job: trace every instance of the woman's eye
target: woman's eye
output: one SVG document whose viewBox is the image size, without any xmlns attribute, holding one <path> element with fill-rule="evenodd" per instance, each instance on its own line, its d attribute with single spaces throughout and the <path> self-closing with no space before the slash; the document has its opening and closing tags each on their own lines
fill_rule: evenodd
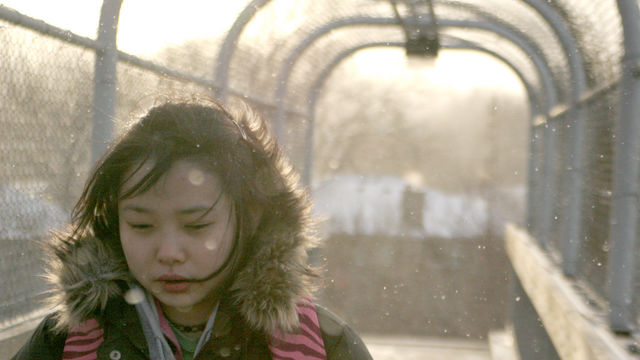
<svg viewBox="0 0 640 360">
<path fill-rule="evenodd" d="M 211 225 L 213 223 L 196 223 L 194 224 L 190 224 L 186 225 L 187 228 L 191 230 L 198 230 L 203 229 Z"/>
<path fill-rule="evenodd" d="M 152 228 L 152 226 L 151 224 L 139 223 L 129 223 L 129 225 L 132 229 L 139 230 L 147 230 Z"/>
</svg>

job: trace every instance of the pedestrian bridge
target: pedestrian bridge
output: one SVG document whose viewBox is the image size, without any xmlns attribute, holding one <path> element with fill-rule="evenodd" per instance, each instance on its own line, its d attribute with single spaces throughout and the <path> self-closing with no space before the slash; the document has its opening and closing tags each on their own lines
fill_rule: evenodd
<svg viewBox="0 0 640 360">
<path fill-rule="evenodd" d="M 91 166 L 128 121 L 148 109 L 159 96 L 194 94 L 212 96 L 230 104 L 246 102 L 267 118 L 301 177 L 300 184 L 314 196 L 323 248 L 311 258 L 326 267 L 327 287 L 317 295 L 361 332 L 377 358 L 544 359 L 631 359 L 640 357 L 640 251 L 638 222 L 640 165 L 640 13 L 637 0 L 331 0 L 311 1 L 269 0 L 164 2 L 115 0 L 52 2 L 37 0 L 1 0 L 0 5 L 0 207 L 0 338 L 1 358 L 11 355 L 48 310 L 41 305 L 46 285 L 38 275 L 42 267 L 36 242 L 64 224 Z"/>
</svg>

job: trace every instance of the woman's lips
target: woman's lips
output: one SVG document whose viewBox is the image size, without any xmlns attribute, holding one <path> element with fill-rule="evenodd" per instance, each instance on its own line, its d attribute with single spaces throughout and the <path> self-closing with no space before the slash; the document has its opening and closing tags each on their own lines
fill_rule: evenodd
<svg viewBox="0 0 640 360">
<path fill-rule="evenodd" d="M 192 283 L 188 278 L 182 276 L 176 275 L 164 275 L 159 277 L 156 281 L 158 281 L 162 287 L 164 291 L 172 293 L 180 293 L 188 291 Z"/>
<path fill-rule="evenodd" d="M 188 291 L 191 285 L 191 282 L 185 281 L 160 281 L 160 285 L 161 284 L 164 291 L 172 293 L 180 293 Z"/>
</svg>

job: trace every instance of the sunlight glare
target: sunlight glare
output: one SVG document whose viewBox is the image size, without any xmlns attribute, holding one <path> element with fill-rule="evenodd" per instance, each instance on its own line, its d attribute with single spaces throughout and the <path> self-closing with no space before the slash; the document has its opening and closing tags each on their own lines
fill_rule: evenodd
<svg viewBox="0 0 640 360">
<path fill-rule="evenodd" d="M 95 38 L 96 34 L 102 0 L 59 0 L 55 1 L 41 0 L 0 0 L 0 4 L 17 11 L 29 17 L 44 21 L 52 25 L 72 32 L 84 37 Z"/>
<path fill-rule="evenodd" d="M 244 6 L 244 2 L 234 1 L 218 1 L 184 0 L 178 3 L 170 0 L 142 0 L 128 1 L 122 3 L 118 27 L 118 46 L 120 50 L 134 54 L 150 55 L 170 45 L 180 44 L 189 39 L 216 38 L 224 36 Z M 1 4 L 28 16 L 45 22 L 78 35 L 95 39 L 103 0 L 0 0 Z"/>
<path fill-rule="evenodd" d="M 436 59 L 407 59 L 403 49 L 382 49 L 378 48 L 361 51 L 353 55 L 353 59 L 362 75 L 368 77 L 381 77 L 389 79 L 405 79 L 424 78 L 430 85 L 439 86 L 461 91 L 468 90 L 477 86 L 500 87 L 508 89 L 521 89 L 522 85 L 519 79 L 512 70 L 498 60 L 477 51 L 461 50 L 443 50 Z"/>
<path fill-rule="evenodd" d="M 135 1 L 124 1 L 121 9 L 118 38 L 118 45 L 122 51 L 140 54 L 152 54 L 169 45 L 178 45 L 190 39 L 217 38 L 223 37 L 234 22 L 239 13 L 244 7 L 244 3 L 237 1 L 218 1 L 184 0 L 178 3 L 174 1 L 164 0 L 137 0 Z"/>
</svg>

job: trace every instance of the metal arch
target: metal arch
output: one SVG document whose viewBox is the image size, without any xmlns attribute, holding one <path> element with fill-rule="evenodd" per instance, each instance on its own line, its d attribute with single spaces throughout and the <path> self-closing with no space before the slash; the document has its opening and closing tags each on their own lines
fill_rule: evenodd
<svg viewBox="0 0 640 360">
<path fill-rule="evenodd" d="M 550 27 L 559 41 L 570 69 L 569 98 L 569 119 L 571 126 L 568 174 L 570 186 L 568 191 L 567 220 L 567 225 L 564 229 L 564 240 L 561 245 L 563 257 L 563 269 L 565 274 L 572 276 L 577 270 L 577 265 L 581 219 L 582 194 L 581 190 L 583 182 L 582 173 L 582 153 L 584 149 L 584 131 L 585 115 L 581 105 L 576 107 L 586 89 L 585 74 L 580 52 L 571 33 L 564 25 L 562 21 L 549 5 L 538 0 L 526 0 L 529 6 L 538 12 Z M 547 245 L 551 237 L 553 197 L 555 190 L 553 159 L 557 146 L 557 124 L 555 120 L 545 123 L 543 143 L 543 184 L 541 196 L 541 205 L 538 212 L 534 212 L 535 195 L 533 191 L 534 183 L 530 180 L 527 197 L 526 217 L 528 230 L 536 237 L 543 246 Z M 470 4 L 452 0 L 448 5 L 455 5 L 469 10 L 493 22 L 500 23 L 500 19 L 485 11 Z M 531 156 L 535 155 L 535 145 L 536 137 L 531 138 Z M 530 179 L 534 178 L 536 169 L 532 167 L 529 171 Z M 530 161 L 530 165 L 535 165 L 535 159 Z M 532 127 L 532 137 L 536 130 Z M 532 226 L 537 219 L 537 226 Z"/>
<path fill-rule="evenodd" d="M 228 86 L 229 70 L 231 59 L 236 48 L 239 37 L 246 26 L 257 12 L 271 0 L 253 0 L 250 4 L 246 6 L 236 19 L 228 33 L 217 57 L 217 63 L 215 73 L 215 83 L 218 87 L 215 95 L 220 101 L 225 102 L 229 91 Z"/>
<path fill-rule="evenodd" d="M 576 108 L 572 106 L 571 120 L 573 131 L 571 138 L 571 168 L 568 207 L 568 217 L 566 231 L 566 240 L 563 245 L 563 267 L 566 274 L 571 275 L 575 273 L 577 260 L 580 228 L 580 211 L 582 200 L 581 192 L 582 182 L 582 153 L 584 146 L 584 110 L 580 107 Z M 570 88 L 572 105 L 577 104 L 586 88 L 585 74 L 580 53 L 573 37 L 562 21 L 551 7 L 542 0 L 523 0 L 540 14 L 549 25 L 559 39 L 565 53 L 570 70 L 571 80 Z M 270 0 L 255 0 L 246 7 L 236 21 L 226 38 L 219 55 L 215 83 L 219 85 L 217 94 L 224 102 L 228 91 L 228 72 L 230 61 L 238 39 L 243 29 L 257 11 Z M 545 152 L 545 171 L 550 171 L 551 154 L 555 151 L 555 131 L 548 129 L 556 125 L 551 123 L 545 130 L 545 149 L 550 150 Z M 283 98 L 286 91 L 286 83 L 280 82 L 285 88 L 276 94 L 277 114 L 275 128 L 277 135 L 282 133 L 282 123 L 284 119 Z M 550 214 L 542 214 L 541 237 L 543 244 L 547 241 L 550 233 Z M 551 189 L 544 187 L 542 212 L 551 202 Z M 551 174 L 545 173 L 546 181 L 550 182 Z M 528 212 L 531 213 L 531 209 L 528 205 Z"/>
<path fill-rule="evenodd" d="M 571 32 L 566 27 L 563 21 L 547 2 L 539 0 L 525 0 L 523 1 L 536 10 L 549 25 L 559 39 L 565 53 L 569 67 L 572 85 L 572 93 L 571 98 L 574 104 L 578 103 L 581 97 L 587 88 L 585 72 L 580 51 Z"/>
<path fill-rule="evenodd" d="M 526 222 L 528 230 L 536 237 L 542 246 L 546 246 L 551 238 L 552 218 L 553 196 L 556 187 L 554 176 L 554 155 L 557 150 L 557 121 L 546 121 L 544 123 L 542 144 L 543 154 L 536 154 L 537 139 L 536 134 L 537 129 L 535 125 L 531 126 L 530 153 L 528 175 L 526 215 Z M 573 124 L 570 149 L 572 149 L 569 179 L 572 185 L 569 194 L 567 224 L 565 228 L 565 240 L 562 245 L 563 267 L 566 274 L 573 274 L 576 268 L 578 252 L 578 240 L 580 225 L 580 211 L 582 196 L 580 189 L 582 185 L 581 170 L 582 155 L 575 156 L 572 154 L 582 152 L 584 117 L 583 111 L 570 106 L 570 120 Z M 570 68 L 570 103 L 575 104 L 585 90 L 584 70 L 580 57 L 570 55 L 578 52 L 575 43 L 570 33 L 547 4 L 540 4 L 538 0 L 530 0 L 528 5 L 534 7 L 549 25 L 559 40 Z M 447 5 L 454 5 L 469 10 L 493 23 L 503 23 L 501 19 L 476 6 L 458 1 L 449 1 Z M 533 205 L 537 202 L 535 191 L 536 185 L 534 181 L 536 177 L 538 156 L 541 156 L 542 168 L 541 206 L 536 210 Z M 534 45 L 535 52 L 543 53 L 539 47 Z"/>
<path fill-rule="evenodd" d="M 523 32 L 507 23 L 500 18 L 489 12 L 473 4 L 460 1 L 447 0 L 446 5 L 449 6 L 453 6 L 467 10 L 471 11 L 475 15 L 477 15 L 491 23 L 505 24 L 504 26 L 511 29 L 515 32 L 519 33 L 521 37 L 531 44 L 535 51 L 536 52 L 544 55 L 540 47 Z"/>
<path fill-rule="evenodd" d="M 284 113 L 284 100 L 287 88 L 288 79 L 291 72 L 297 61 L 305 50 L 316 40 L 329 32 L 338 28 L 343 27 L 362 25 L 372 25 L 393 26 L 397 25 L 395 19 L 389 18 L 354 17 L 339 20 L 325 25 L 314 32 L 304 39 L 292 52 L 287 58 L 280 70 L 277 81 L 278 86 L 276 90 L 275 100 L 277 108 L 277 113 L 274 129 L 275 127 L 276 135 L 282 136 L 283 131 Z M 531 58 L 538 70 L 538 73 L 542 76 L 541 80 L 544 86 L 545 91 L 552 102 L 546 104 L 545 110 L 547 114 L 550 109 L 557 105 L 557 94 L 553 82 L 552 73 L 544 60 L 534 51 L 530 45 L 517 34 L 501 26 L 482 22 L 439 19 L 439 27 L 453 27 L 476 28 L 494 32 L 509 40 L 518 46 Z"/>
<path fill-rule="evenodd" d="M 309 123 L 305 136 L 307 145 L 305 153 L 305 168 L 303 174 L 303 183 L 310 186 L 312 179 L 313 155 L 313 141 L 315 126 L 315 108 L 319 94 L 326 81 L 335 68 L 346 58 L 356 52 L 366 48 L 377 47 L 402 47 L 406 44 L 403 42 L 372 42 L 370 43 L 362 44 L 344 51 L 334 58 L 330 64 L 326 66 L 316 78 L 312 85 L 308 99 L 307 116 Z M 533 120 L 539 113 L 540 102 L 536 99 L 536 92 L 524 75 L 515 65 L 506 58 L 495 52 L 477 45 L 471 42 L 447 36 L 447 38 L 453 38 L 458 44 L 451 45 L 442 44 L 443 48 L 454 49 L 464 49 L 475 50 L 487 53 L 496 58 L 504 63 L 514 71 L 524 85 L 529 99 L 530 107 L 530 116 Z"/>
<path fill-rule="evenodd" d="M 578 105 L 582 96 L 587 91 L 586 77 L 581 53 L 572 35 L 556 12 L 546 2 L 538 0 L 523 0 L 530 6 L 540 13 L 554 31 L 561 44 L 566 55 L 570 71 L 571 91 L 570 123 L 572 130 L 570 141 L 570 163 L 567 212 L 567 225 L 565 229 L 565 237 L 562 250 L 563 260 L 563 270 L 566 275 L 573 276 L 577 273 L 577 268 L 580 239 L 583 177 L 582 173 L 586 115 L 582 106 Z M 548 216 L 550 221 L 551 212 Z"/>
<path fill-rule="evenodd" d="M 289 76 L 295 64 L 302 54 L 314 41 L 330 31 L 340 27 L 345 27 L 359 25 L 375 25 L 392 26 L 397 25 L 394 18 L 353 17 L 339 20 L 325 25 L 308 36 L 293 50 L 281 68 L 278 78 L 275 101 L 277 110 L 274 128 L 277 137 L 283 139 L 284 107 L 284 100 Z M 475 28 L 490 31 L 500 35 L 515 44 L 527 54 L 536 67 L 549 102 L 545 103 L 545 115 L 549 114 L 551 109 L 557 105 L 557 95 L 551 71 L 547 63 L 530 44 L 514 31 L 496 24 L 481 22 L 439 19 L 439 28 L 450 27 Z M 553 160 L 552 156 L 556 151 L 556 134 L 554 122 L 547 122 L 544 129 L 543 146 L 543 167 L 544 183 L 542 197 L 544 206 L 540 208 L 541 212 L 538 216 L 541 220 L 540 242 L 543 247 L 548 243 L 551 226 L 551 216 L 543 212 L 552 202 L 553 180 Z M 533 193 L 529 191 L 527 203 L 532 204 Z M 528 206 L 527 220 L 532 219 L 533 212 L 528 210 L 532 207 Z M 533 149 L 535 138 L 532 132 L 531 149 Z M 532 167 L 528 171 L 530 177 L 536 169 Z M 530 159 L 530 165 L 534 164 L 534 159 Z"/>
<path fill-rule="evenodd" d="M 634 298 L 638 296 L 634 287 L 634 276 L 638 276 L 637 268 L 640 264 L 636 258 L 638 247 L 637 228 L 639 205 L 638 201 L 640 165 L 638 159 L 640 155 L 640 86 L 640 13 L 636 0 L 617 0 L 623 28 L 625 53 L 622 59 L 622 73 L 619 105 L 620 109 L 619 119 L 615 129 L 616 142 L 615 140 L 614 159 L 610 238 L 612 243 L 608 263 L 609 296 L 610 308 L 608 316 L 611 329 L 617 332 L 631 333 L 639 327 L 633 310 Z"/>
</svg>

